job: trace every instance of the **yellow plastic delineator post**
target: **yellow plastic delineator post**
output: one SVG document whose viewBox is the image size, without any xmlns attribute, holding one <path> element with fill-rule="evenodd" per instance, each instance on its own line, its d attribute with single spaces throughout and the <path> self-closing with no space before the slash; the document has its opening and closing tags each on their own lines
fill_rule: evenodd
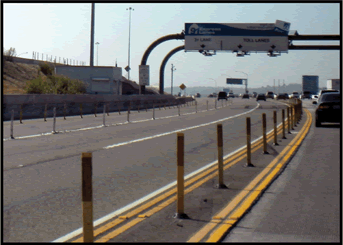
<svg viewBox="0 0 343 245">
<path fill-rule="evenodd" d="M 283 135 L 282 139 L 287 139 L 285 136 L 285 111 L 286 110 L 282 109 L 282 125 Z"/>
<path fill-rule="evenodd" d="M 262 123 L 263 139 L 263 154 L 270 154 L 267 151 L 267 144 L 266 129 L 266 115 L 264 112 L 262 115 Z"/>
<path fill-rule="evenodd" d="M 177 208 L 176 213 L 173 218 L 177 218 L 184 219 L 189 217 L 184 213 L 184 134 L 182 133 L 177 133 Z"/>
<path fill-rule="evenodd" d="M 218 172 L 219 182 L 217 186 L 215 187 L 220 188 L 227 188 L 223 180 L 223 133 L 222 124 L 217 124 L 217 138 L 218 156 Z"/>
<path fill-rule="evenodd" d="M 247 140 L 247 162 L 246 167 L 254 167 L 254 166 L 251 162 L 251 124 L 250 117 L 247 117 L 246 120 L 246 124 Z"/>
<path fill-rule="evenodd" d="M 279 145 L 277 142 L 277 112 L 275 111 L 273 111 L 273 115 L 274 127 L 274 141 L 273 145 Z"/>
<path fill-rule="evenodd" d="M 92 153 L 82 153 L 82 158 L 81 156 L 82 164 L 82 198 L 83 220 L 83 241 L 86 242 L 93 242 L 94 240 L 93 221 L 93 215 L 92 192 Z"/>
</svg>

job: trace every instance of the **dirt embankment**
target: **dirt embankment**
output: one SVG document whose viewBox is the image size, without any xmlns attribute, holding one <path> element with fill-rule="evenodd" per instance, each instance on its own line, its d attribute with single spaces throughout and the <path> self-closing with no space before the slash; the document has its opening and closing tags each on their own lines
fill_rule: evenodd
<svg viewBox="0 0 343 245">
<path fill-rule="evenodd" d="M 39 65 L 33 64 L 29 64 L 17 62 L 4 61 L 2 66 L 3 72 L 2 84 L 3 88 L 3 94 L 26 94 L 24 89 L 26 82 L 36 78 L 40 76 L 44 77 L 46 75 L 41 72 Z M 122 77 L 123 84 L 123 89 L 122 94 L 139 94 L 139 89 L 138 84 L 132 81 L 128 81 L 125 77 Z M 146 90 L 148 94 L 159 94 L 158 89 L 151 88 L 147 88 Z"/>
<path fill-rule="evenodd" d="M 3 61 L 3 67 L 2 65 L 3 73 L 2 83 L 3 89 L 3 94 L 26 94 L 24 89 L 26 82 L 36 78 L 40 75 L 45 76 L 40 70 L 39 65 L 20 63 L 15 62 Z"/>
</svg>

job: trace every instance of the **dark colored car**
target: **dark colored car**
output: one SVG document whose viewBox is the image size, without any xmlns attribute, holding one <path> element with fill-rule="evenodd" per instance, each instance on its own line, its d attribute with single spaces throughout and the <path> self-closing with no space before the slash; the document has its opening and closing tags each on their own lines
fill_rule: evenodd
<svg viewBox="0 0 343 245">
<path fill-rule="evenodd" d="M 277 95 L 276 99 L 277 97 L 277 100 L 282 99 L 287 100 L 285 99 L 289 99 L 289 95 L 286 93 L 279 93 L 281 94 Z"/>
<path fill-rule="evenodd" d="M 227 100 L 227 93 L 222 91 L 223 92 L 219 92 L 218 95 L 218 102 L 220 99 L 224 99 Z"/>
<path fill-rule="evenodd" d="M 264 94 L 258 94 L 256 98 L 256 101 L 261 100 L 267 101 L 266 100 L 266 95 Z"/>
<path fill-rule="evenodd" d="M 209 94 L 208 97 L 210 98 L 214 97 L 213 94 Z"/>
<path fill-rule="evenodd" d="M 249 94 L 245 93 L 247 94 L 243 94 L 242 99 L 249 99 L 250 98 Z"/>
<path fill-rule="evenodd" d="M 195 96 L 196 97 L 200 98 L 201 97 L 200 93 L 196 93 Z"/>
<path fill-rule="evenodd" d="M 228 98 L 235 98 L 235 97 L 234 93 L 230 92 L 229 93 Z"/>
<path fill-rule="evenodd" d="M 323 94 L 322 94 L 318 101 L 319 102 L 315 101 L 311 102 L 318 105 L 317 106 L 315 113 L 315 125 L 316 127 L 320 127 L 322 122 L 333 122 L 340 123 L 342 115 L 341 114 L 341 105 L 340 92 L 328 92 Z"/>
<path fill-rule="evenodd" d="M 320 98 L 321 95 L 325 93 L 334 92 L 340 92 L 338 90 L 332 89 L 328 89 L 326 90 L 321 90 L 319 93 L 318 97 Z"/>
<path fill-rule="evenodd" d="M 266 98 L 270 98 L 274 99 L 274 93 L 270 91 L 269 90 L 266 94 Z"/>
<path fill-rule="evenodd" d="M 301 94 L 300 99 L 311 99 L 312 97 L 311 92 L 307 91 L 304 91 L 302 95 Z"/>
</svg>

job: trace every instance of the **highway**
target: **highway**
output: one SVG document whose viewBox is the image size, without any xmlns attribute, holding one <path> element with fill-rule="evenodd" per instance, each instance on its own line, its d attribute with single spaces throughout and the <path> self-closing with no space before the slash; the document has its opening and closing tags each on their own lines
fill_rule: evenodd
<svg viewBox="0 0 343 245">
<path fill-rule="evenodd" d="M 214 100 L 209 98 L 199 98 L 196 106 L 190 104 L 180 108 L 180 116 L 177 108 L 156 108 L 153 121 L 153 110 L 131 111 L 129 124 L 127 120 L 127 112 L 109 114 L 106 118 L 106 127 L 103 127 L 103 116 L 99 114 L 95 117 L 91 115 L 81 117 L 56 118 L 56 134 L 51 134 L 52 124 L 51 117 L 45 123 L 43 119 L 25 120 L 23 124 L 15 121 L 14 140 L 9 139 L 10 131 L 10 122 L 3 123 L 4 138 L 3 145 L 3 175 L 4 179 L 3 226 L 4 241 L 17 242 L 30 241 L 39 242 L 60 239 L 82 227 L 81 190 L 81 152 L 93 152 L 93 191 L 94 221 L 102 222 L 110 215 L 120 215 L 120 211 L 169 185 L 175 181 L 176 163 L 176 132 L 185 133 L 185 177 L 215 161 L 217 152 L 216 139 L 216 123 L 223 123 L 224 156 L 246 145 L 245 121 L 246 117 L 251 117 L 252 127 L 252 141 L 262 135 L 261 126 L 262 112 L 267 114 L 267 131 L 272 130 L 272 114 L 275 109 L 278 113 L 278 123 L 281 123 L 281 110 L 287 107 L 281 102 L 270 100 L 257 102 L 253 99 L 248 100 L 236 98 L 231 103 L 221 102 L 214 109 Z"/>
<path fill-rule="evenodd" d="M 252 209 L 230 232 L 221 242 L 340 242 L 342 237 L 341 215 L 341 149 L 340 128 L 340 124 L 326 124 L 322 127 L 316 128 L 313 120 L 311 128 L 302 145 L 283 172 L 273 183 L 263 195 Z M 304 100 L 302 105 L 310 111 L 314 120 L 315 105 L 314 107 L 309 100 Z"/>
</svg>

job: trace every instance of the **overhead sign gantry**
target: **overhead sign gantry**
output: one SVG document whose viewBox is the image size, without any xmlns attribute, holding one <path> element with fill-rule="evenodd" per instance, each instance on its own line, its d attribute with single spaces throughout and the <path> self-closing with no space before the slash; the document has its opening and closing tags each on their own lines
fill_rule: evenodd
<svg viewBox="0 0 343 245">
<path fill-rule="evenodd" d="M 186 23 L 184 32 L 177 34 L 172 34 L 159 38 L 150 45 L 142 57 L 140 73 L 140 93 L 145 94 L 145 86 L 149 84 L 149 67 L 147 64 L 147 59 L 154 48 L 158 45 L 166 41 L 173 40 L 185 40 L 185 45 L 177 47 L 170 51 L 163 60 L 160 69 L 160 86 L 159 91 L 163 95 L 164 87 L 164 69 L 167 62 L 170 57 L 177 52 L 182 50 L 189 51 L 198 51 L 206 56 L 210 56 L 216 53 L 216 51 L 229 51 L 236 52 L 238 57 L 249 55 L 249 52 L 265 52 L 271 57 L 279 56 L 283 52 L 288 53 L 288 50 L 340 50 L 340 45 L 293 45 L 292 41 L 329 41 L 334 40 L 341 41 L 341 35 L 299 35 L 295 30 L 295 34 L 289 35 L 290 23 L 278 20 L 276 20 L 275 24 L 263 23 L 242 24 L 238 23 L 226 24 L 204 23 Z"/>
<path fill-rule="evenodd" d="M 216 51 L 229 51 L 236 52 L 238 56 L 242 56 L 247 55 L 251 52 L 266 52 L 271 56 L 279 55 L 283 52 L 288 52 L 289 43 L 288 38 L 290 23 L 284 21 L 276 20 L 276 23 L 193 23 L 185 23 L 185 51 L 198 51 L 208 56 L 215 54 Z"/>
</svg>

